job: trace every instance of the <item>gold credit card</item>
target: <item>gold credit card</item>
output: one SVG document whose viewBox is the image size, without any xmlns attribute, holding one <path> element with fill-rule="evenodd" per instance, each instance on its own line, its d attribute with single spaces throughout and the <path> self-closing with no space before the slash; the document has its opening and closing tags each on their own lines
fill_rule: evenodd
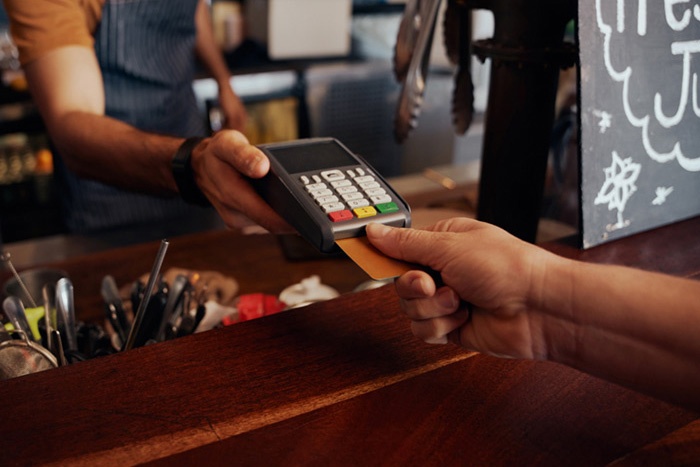
<svg viewBox="0 0 700 467">
<path fill-rule="evenodd" d="M 366 236 L 361 236 L 336 240 L 336 244 L 359 266 L 374 280 L 380 280 L 397 277 L 410 270 L 419 268 L 416 265 L 388 257 L 375 248 L 369 241 Z"/>
</svg>

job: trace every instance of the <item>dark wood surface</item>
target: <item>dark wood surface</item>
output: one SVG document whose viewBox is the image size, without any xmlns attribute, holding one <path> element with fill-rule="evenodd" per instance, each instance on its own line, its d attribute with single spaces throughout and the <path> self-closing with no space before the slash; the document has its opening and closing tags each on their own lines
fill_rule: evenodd
<svg viewBox="0 0 700 467">
<path fill-rule="evenodd" d="M 413 337 L 391 286 L 358 293 L 350 292 L 367 277 L 349 261 L 341 258 L 291 262 L 285 259 L 275 238 L 264 235 L 242 236 L 226 232 L 214 232 L 173 239 L 164 266 L 219 270 L 238 279 L 242 292 L 278 293 L 283 287 L 314 273 L 344 293 L 343 297 L 268 317 L 0 383 L 0 395 L 6 406 L 1 431 L 0 465 L 60 463 L 91 465 L 129 465 L 133 464 L 202 465 L 566 465 L 645 464 L 700 463 L 700 435 L 698 415 L 555 364 L 495 359 L 449 346 L 429 346 Z M 582 252 L 561 242 L 546 246 L 558 253 L 591 261 L 628 264 L 688 277 L 700 277 L 699 217 Z M 158 244 L 147 243 L 57 263 L 71 275 L 82 314 L 101 313 L 99 286 L 102 276 L 109 273 L 121 284 L 150 269 Z"/>
</svg>

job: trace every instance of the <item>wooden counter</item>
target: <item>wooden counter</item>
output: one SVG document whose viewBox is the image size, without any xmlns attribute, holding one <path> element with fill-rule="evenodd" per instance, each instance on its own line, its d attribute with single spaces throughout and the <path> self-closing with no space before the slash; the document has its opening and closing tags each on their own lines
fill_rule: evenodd
<svg viewBox="0 0 700 467">
<path fill-rule="evenodd" d="M 390 285 L 244 323 L 0 383 L 0 397 L 6 406 L 1 431 L 0 465 L 50 464 L 123 465 L 146 463 L 169 465 L 526 465 L 604 465 L 613 462 L 700 463 L 700 431 L 698 415 L 555 364 L 497 359 L 463 351 L 453 346 L 428 346 L 411 335 L 407 320 L 401 316 L 393 289 Z M 218 270 L 239 279 L 242 293 L 256 292 L 277 293 L 285 286 L 313 274 L 345 293 L 368 278 L 345 258 L 290 263 L 284 259 L 274 238 L 264 235 L 239 236 L 233 233 L 218 232 L 173 238 L 164 265 Z M 561 243 L 546 246 L 558 253 L 591 261 L 622 263 L 700 279 L 700 217 L 583 252 Z M 120 284 L 150 269 L 158 244 L 148 243 L 57 263 L 72 276 L 81 313 L 101 312 L 99 285 L 103 274 L 113 274 Z"/>
</svg>

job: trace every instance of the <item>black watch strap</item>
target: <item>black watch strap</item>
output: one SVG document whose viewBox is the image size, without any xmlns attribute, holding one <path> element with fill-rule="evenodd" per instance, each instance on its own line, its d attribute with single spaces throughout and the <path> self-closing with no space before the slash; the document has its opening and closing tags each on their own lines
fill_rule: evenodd
<svg viewBox="0 0 700 467">
<path fill-rule="evenodd" d="M 181 197 L 185 202 L 202 206 L 209 206 L 212 205 L 196 184 L 191 165 L 191 157 L 192 151 L 196 145 L 200 143 L 204 138 L 200 137 L 192 137 L 185 140 L 180 146 L 174 156 L 171 163 L 171 169 Z"/>
</svg>

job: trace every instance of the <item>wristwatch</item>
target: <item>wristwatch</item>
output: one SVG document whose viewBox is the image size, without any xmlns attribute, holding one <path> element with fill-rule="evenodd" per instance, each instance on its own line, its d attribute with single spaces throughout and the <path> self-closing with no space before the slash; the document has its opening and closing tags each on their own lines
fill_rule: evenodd
<svg viewBox="0 0 700 467">
<path fill-rule="evenodd" d="M 186 139 L 180 146 L 172 159 L 171 166 L 172 173 L 181 197 L 185 202 L 202 206 L 211 206 L 210 202 L 202 192 L 195 182 L 194 176 L 191 165 L 191 159 L 192 151 L 196 145 L 206 138 L 200 137 L 192 137 Z"/>
</svg>

